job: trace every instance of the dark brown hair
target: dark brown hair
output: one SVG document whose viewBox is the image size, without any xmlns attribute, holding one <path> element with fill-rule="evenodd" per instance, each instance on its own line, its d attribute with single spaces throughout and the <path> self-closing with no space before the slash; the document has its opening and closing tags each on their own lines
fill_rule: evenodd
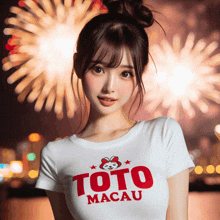
<svg viewBox="0 0 220 220">
<path fill-rule="evenodd" d="M 92 68 L 98 63 L 102 61 L 107 55 L 110 57 L 107 67 L 116 67 L 120 65 L 122 58 L 122 52 L 124 48 L 128 49 L 130 52 L 134 66 L 136 79 L 138 87 L 138 95 L 140 95 L 140 100 L 137 112 L 143 102 L 143 88 L 145 90 L 142 79 L 142 75 L 149 60 L 149 48 L 148 37 L 144 29 L 144 28 L 152 25 L 154 21 L 152 13 L 148 8 L 142 5 L 142 1 L 133 1 L 126 0 L 122 1 L 102 1 L 107 6 L 109 13 L 96 16 L 86 24 L 79 35 L 77 45 L 77 55 L 74 60 L 74 67 L 77 74 L 82 79 L 87 69 Z M 91 62 L 101 47 L 101 52 L 91 68 Z M 131 108 L 128 115 L 130 115 Z M 132 104 L 133 107 L 134 102 Z"/>
</svg>

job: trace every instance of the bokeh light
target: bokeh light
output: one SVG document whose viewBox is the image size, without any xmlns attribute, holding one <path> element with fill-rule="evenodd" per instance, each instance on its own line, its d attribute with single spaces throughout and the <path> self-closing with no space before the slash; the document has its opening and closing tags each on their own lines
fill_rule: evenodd
<svg viewBox="0 0 220 220">
<path fill-rule="evenodd" d="M 220 173 L 220 165 L 217 165 L 216 167 L 216 171 L 219 175 Z"/>
<path fill-rule="evenodd" d="M 0 164 L 0 174 L 5 177 L 5 176 L 9 176 L 11 171 L 10 169 L 10 165 L 8 164 Z"/>
<path fill-rule="evenodd" d="M 211 174 L 215 172 L 215 167 L 212 165 L 208 165 L 206 168 L 207 173 Z"/>
<path fill-rule="evenodd" d="M 10 169 L 12 173 L 21 173 L 23 170 L 23 163 L 20 161 L 11 161 L 10 164 Z"/>
<path fill-rule="evenodd" d="M 33 133 L 28 136 L 29 141 L 33 142 L 37 142 L 41 140 L 41 135 L 37 133 Z"/>
<path fill-rule="evenodd" d="M 28 176 L 31 178 L 37 178 L 38 176 L 38 171 L 34 170 L 30 170 L 28 173 Z"/>
<path fill-rule="evenodd" d="M 202 166 L 196 166 L 194 169 L 195 173 L 198 174 L 202 174 L 203 170 Z"/>
<path fill-rule="evenodd" d="M 36 157 L 37 156 L 33 153 L 29 153 L 27 156 L 27 159 L 30 161 L 34 161 Z"/>
</svg>

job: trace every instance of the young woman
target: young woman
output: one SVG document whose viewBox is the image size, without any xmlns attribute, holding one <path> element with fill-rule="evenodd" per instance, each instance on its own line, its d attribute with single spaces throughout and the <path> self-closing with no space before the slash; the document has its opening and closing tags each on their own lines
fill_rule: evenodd
<svg viewBox="0 0 220 220">
<path fill-rule="evenodd" d="M 135 220 L 139 219 L 154 220 L 188 220 L 188 195 L 189 171 L 195 166 L 189 155 L 180 125 L 173 119 L 169 117 L 159 117 L 149 121 L 134 121 L 125 112 L 125 105 L 130 99 L 136 87 L 142 101 L 143 93 L 143 87 L 142 76 L 144 69 L 148 62 L 148 38 L 144 28 L 151 26 L 154 20 L 151 11 L 142 5 L 142 1 L 135 1 L 125 0 L 123 1 L 103 1 L 110 13 L 98 15 L 85 25 L 79 36 L 77 46 L 77 52 L 74 56 L 74 65 L 77 76 L 82 80 L 83 90 L 90 103 L 90 112 L 88 122 L 82 131 L 67 138 L 48 143 L 41 151 L 41 165 L 36 188 L 45 189 L 51 204 L 55 219 L 96 220 L 102 219 Z"/>
</svg>

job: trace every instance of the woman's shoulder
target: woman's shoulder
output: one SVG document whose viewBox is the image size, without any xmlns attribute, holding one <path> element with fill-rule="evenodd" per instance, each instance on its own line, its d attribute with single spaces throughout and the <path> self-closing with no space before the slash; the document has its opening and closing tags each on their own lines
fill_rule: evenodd
<svg viewBox="0 0 220 220">
<path fill-rule="evenodd" d="M 157 117 L 150 120 L 142 121 L 142 123 L 144 123 L 143 129 L 146 128 L 148 132 L 149 131 L 152 130 L 156 131 L 161 132 L 161 129 L 163 133 L 167 133 L 168 131 L 172 131 L 176 129 L 178 130 L 180 126 L 178 122 L 174 119 L 172 117 L 166 116 L 159 116 L 161 117 Z"/>
<path fill-rule="evenodd" d="M 50 153 L 55 152 L 59 152 L 63 150 L 64 148 L 66 149 L 71 143 L 70 138 L 68 137 L 60 139 L 58 139 L 53 141 L 49 141 L 42 149 L 41 151 L 46 153 L 46 152 Z"/>
<path fill-rule="evenodd" d="M 151 120 L 152 122 L 157 123 L 164 123 L 165 124 L 166 123 L 172 125 L 178 124 L 178 122 L 173 118 L 169 116 L 161 116 L 156 118 L 155 118 Z"/>
<path fill-rule="evenodd" d="M 174 119 L 168 116 L 159 116 L 161 117 L 157 117 L 150 120 L 145 120 L 144 123 L 147 124 L 154 124 L 155 126 L 155 124 L 159 125 L 160 124 L 164 125 L 164 124 L 168 123 L 173 120 L 176 121 Z"/>
</svg>

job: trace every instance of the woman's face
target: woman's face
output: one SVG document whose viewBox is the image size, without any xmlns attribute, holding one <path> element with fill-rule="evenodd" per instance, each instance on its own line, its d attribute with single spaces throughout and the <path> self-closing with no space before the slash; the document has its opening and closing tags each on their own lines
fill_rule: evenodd
<svg viewBox="0 0 220 220">
<path fill-rule="evenodd" d="M 92 68 L 87 70 L 82 80 L 84 90 L 85 94 L 90 102 L 92 111 L 102 115 L 105 115 L 123 111 L 123 106 L 127 103 L 131 96 L 136 86 L 136 79 L 134 67 L 132 59 L 129 50 L 123 49 L 123 55 L 122 60 L 119 66 L 115 68 L 110 68 L 105 66 L 105 63 L 108 63 L 108 55 L 103 61 L 103 63 L 99 63 Z M 108 96 L 117 100 L 113 102 L 106 102 L 99 98 L 99 97 Z M 92 61 L 96 61 L 96 55 Z"/>
</svg>

